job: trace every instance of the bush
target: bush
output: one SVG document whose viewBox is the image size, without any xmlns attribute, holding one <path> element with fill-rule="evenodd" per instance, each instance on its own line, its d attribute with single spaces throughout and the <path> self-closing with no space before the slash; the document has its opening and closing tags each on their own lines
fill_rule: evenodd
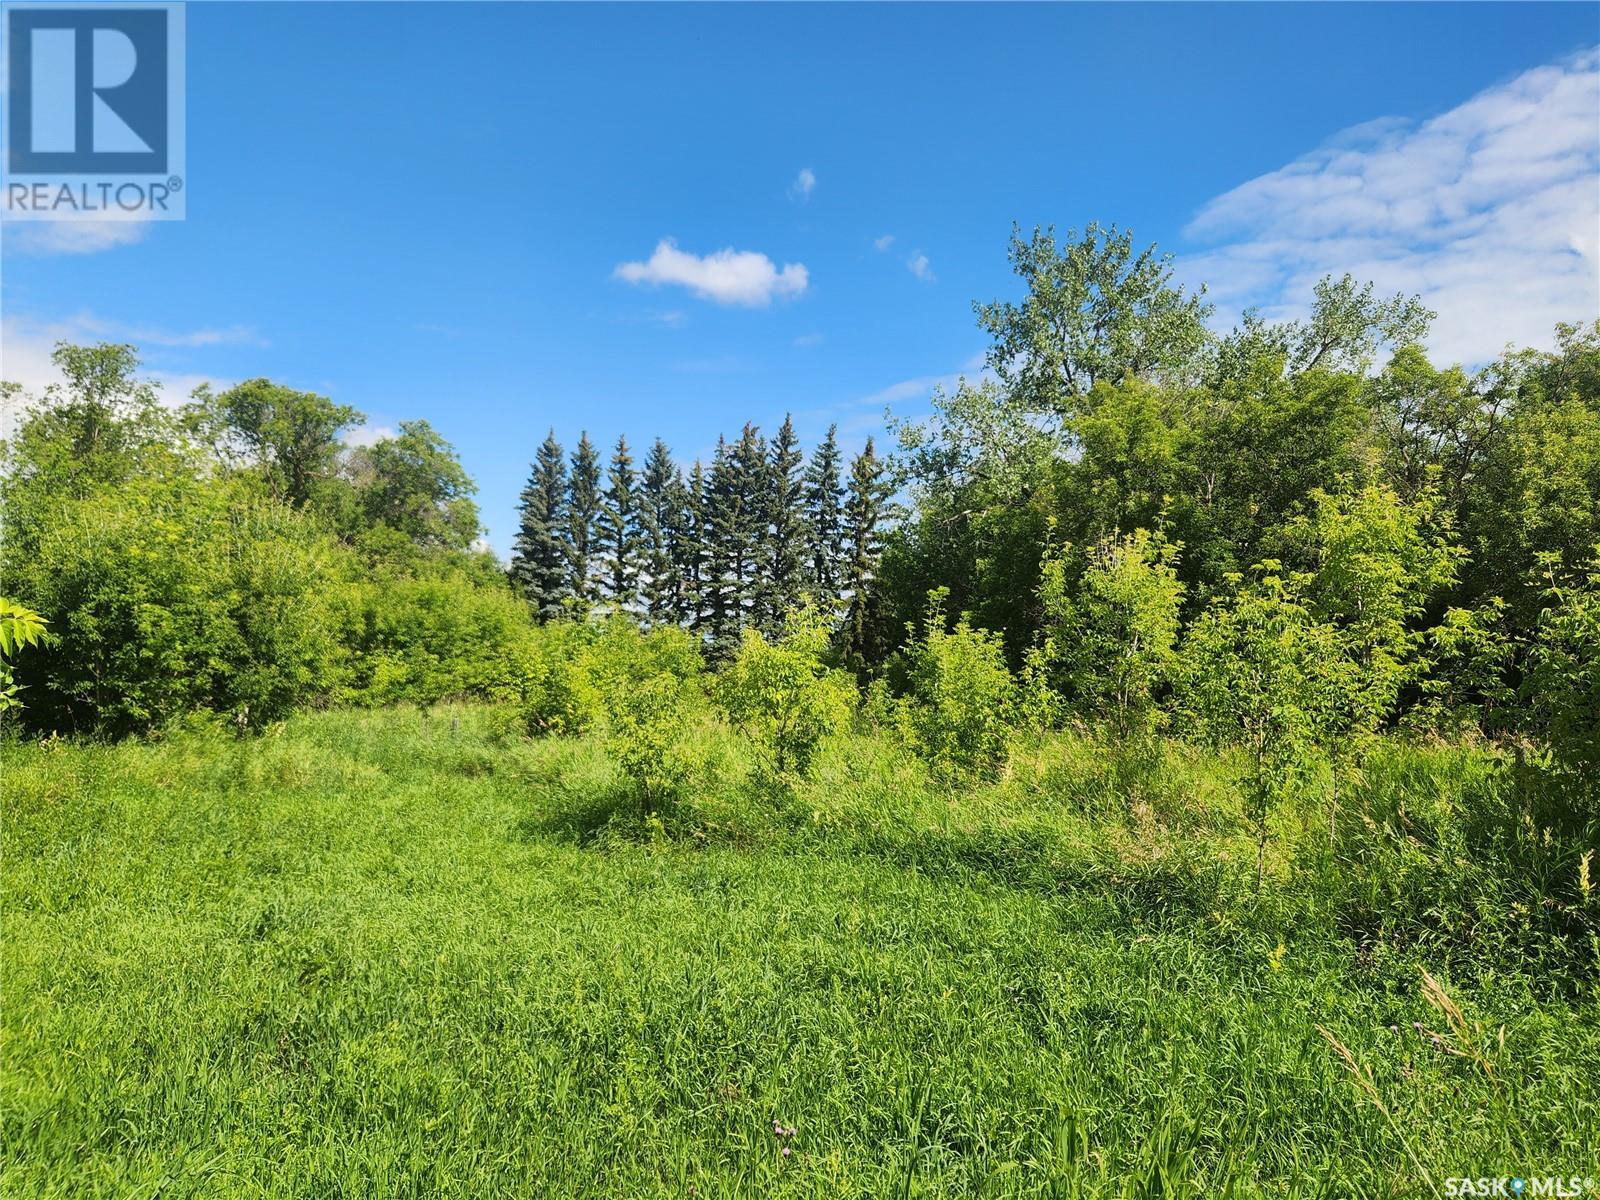
<svg viewBox="0 0 1600 1200">
<path fill-rule="evenodd" d="M 425 705 L 453 696 L 490 696 L 506 676 L 507 666 L 535 635 L 527 608 L 499 582 L 481 583 L 450 555 L 417 565 L 417 573 L 383 565 L 368 567 L 349 562 L 347 576 L 331 597 L 343 662 L 337 698 L 358 705 L 378 705 L 406 701 Z"/>
<path fill-rule="evenodd" d="M 583 666 L 606 695 L 610 697 L 661 676 L 666 676 L 685 684 L 698 683 L 704 671 L 704 661 L 697 638 L 688 631 L 675 626 L 661 626 L 645 631 L 630 616 L 614 614 L 594 628 L 583 656 Z"/>
<path fill-rule="evenodd" d="M 690 739 L 692 724 L 691 690 L 682 679 L 665 672 L 617 694 L 611 706 L 611 741 L 618 764 L 637 790 L 643 818 L 653 817 L 661 804 L 674 800 L 694 772 L 696 761 Z"/>
<path fill-rule="evenodd" d="M 1277 563 L 1267 562 L 1259 579 L 1212 603 L 1187 629 L 1180 651 L 1177 695 L 1179 711 L 1187 728 L 1217 746 L 1233 744 L 1242 748 L 1247 762 L 1245 800 L 1257 833 L 1256 886 L 1260 890 L 1270 818 L 1274 810 L 1301 795 L 1310 770 L 1317 729 L 1316 706 L 1326 688 L 1327 668 L 1338 663 L 1337 655 L 1327 652 L 1326 626 L 1317 625 L 1290 586 L 1275 571 Z"/>
<path fill-rule="evenodd" d="M 574 621 L 555 621 L 531 628 L 502 667 L 500 684 L 492 691 L 496 698 L 509 702 L 518 731 L 530 735 L 573 735 L 607 723 L 615 726 L 632 695 L 656 679 L 671 680 L 686 702 L 698 688 L 705 664 L 693 635 L 673 626 L 643 632 L 633 620 L 619 614 L 600 625 Z"/>
<path fill-rule="evenodd" d="M 1011 731 L 1018 714 L 1020 693 L 1007 667 L 1002 639 L 997 633 L 972 628 L 964 614 L 951 630 L 946 630 L 943 608 L 948 592 L 937 588 L 930 596 L 921 639 L 915 639 L 915 629 L 907 629 L 914 639 L 903 653 L 905 700 L 899 710 L 914 749 L 927 761 L 936 776 L 949 779 L 972 774 L 993 774 L 1004 768 Z"/>
<path fill-rule="evenodd" d="M 746 629 L 738 653 L 719 681 L 718 696 L 731 719 L 752 738 L 764 766 L 781 775 L 789 773 L 803 776 L 809 772 L 824 738 L 841 730 L 849 720 L 855 701 L 855 687 L 846 674 L 829 667 L 824 659 L 829 639 L 828 628 L 815 609 L 809 607 L 789 617 L 783 638 L 776 644 L 768 643 L 754 630 Z"/>
<path fill-rule="evenodd" d="M 1541 612 L 1529 652 L 1524 690 L 1534 731 L 1544 739 L 1553 779 L 1573 795 L 1580 819 L 1600 815 L 1600 787 L 1594 782 L 1600 775 L 1600 547 L 1593 563 L 1563 580 L 1554 554 L 1543 560 L 1551 581 L 1546 592 L 1547 607 Z"/>
<path fill-rule="evenodd" d="M 502 676 L 492 695 L 507 704 L 510 722 L 516 732 L 527 736 L 581 734 L 603 719 L 603 700 L 582 660 L 593 632 L 580 623 L 560 621 L 538 627 L 531 638 L 515 647 L 503 667 Z"/>
<path fill-rule="evenodd" d="M 1456 736 L 1474 730 L 1501 727 L 1515 700 L 1515 691 L 1507 682 L 1515 648 L 1506 628 L 1506 603 L 1498 597 L 1491 597 L 1481 606 L 1470 610 L 1451 606 L 1426 636 L 1426 670 L 1418 681 L 1419 701 L 1405 717 L 1406 727 Z"/>
<path fill-rule="evenodd" d="M 5 574 L 21 599 L 44 615 L 58 640 L 50 654 L 25 657 L 17 663 L 17 681 L 31 690 L 27 719 L 40 727 L 118 734 L 151 729 L 195 708 L 231 714 L 242 724 L 256 725 L 288 714 L 296 705 L 327 689 L 326 664 L 338 658 L 325 600 L 338 550 L 309 516 L 255 497 L 240 484 L 157 474 L 95 487 L 79 497 L 62 497 L 37 528 L 30 553 L 8 553 Z"/>
<path fill-rule="evenodd" d="M 20 650 L 40 643 L 48 638 L 47 623 L 35 612 L 0 596 L 0 715 L 20 709 L 22 704 L 17 695 L 21 688 L 14 681 L 10 666 L 11 659 Z"/>
<path fill-rule="evenodd" d="M 1119 737 L 1151 733 L 1163 723 L 1165 714 L 1156 706 L 1157 692 L 1166 685 L 1174 659 L 1183 589 L 1176 572 L 1177 548 L 1160 537 L 1140 528 L 1127 536 L 1103 538 L 1088 554 L 1076 587 L 1069 586 L 1065 556 L 1045 562 L 1041 594 L 1048 622 L 1044 657 L 1079 716 L 1092 719 L 1109 713 Z"/>
</svg>

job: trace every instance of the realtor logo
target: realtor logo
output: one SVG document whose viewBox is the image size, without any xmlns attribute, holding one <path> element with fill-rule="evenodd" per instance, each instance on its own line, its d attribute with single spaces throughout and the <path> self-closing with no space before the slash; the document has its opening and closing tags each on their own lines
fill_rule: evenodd
<svg viewBox="0 0 1600 1200">
<path fill-rule="evenodd" d="M 162 3 L 103 6 L 6 4 L 4 11 L 7 81 L 7 113 L 4 130 L 4 216 L 8 219 L 167 219 L 182 218 L 184 102 L 183 79 L 183 5 Z"/>
</svg>

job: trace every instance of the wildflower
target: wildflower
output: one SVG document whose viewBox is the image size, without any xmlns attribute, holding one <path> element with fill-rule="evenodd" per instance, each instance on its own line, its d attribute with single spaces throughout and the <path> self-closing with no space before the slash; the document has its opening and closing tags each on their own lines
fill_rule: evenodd
<svg viewBox="0 0 1600 1200">
<path fill-rule="evenodd" d="M 792 1150 L 788 1145 L 782 1147 L 781 1152 L 782 1157 L 787 1158 L 792 1155 Z"/>
</svg>

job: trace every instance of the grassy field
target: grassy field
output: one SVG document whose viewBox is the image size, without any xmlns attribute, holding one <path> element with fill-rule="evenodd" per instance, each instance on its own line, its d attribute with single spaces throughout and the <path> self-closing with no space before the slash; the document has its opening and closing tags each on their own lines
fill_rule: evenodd
<svg viewBox="0 0 1600 1200">
<path fill-rule="evenodd" d="M 4 752 L 4 1195 L 8 1197 L 976 1196 L 1431 1195 L 1451 1176 L 1600 1174 L 1600 1042 L 1591 946 L 1519 919 L 1516 880 L 1430 879 L 1452 855 L 1444 817 L 1481 775 L 1481 755 L 1393 753 L 1380 796 L 1351 799 L 1349 845 L 1327 862 L 1325 817 L 1284 813 L 1269 850 L 1267 887 L 1254 894 L 1254 840 L 1236 812 L 1225 765 L 1169 747 L 1151 768 L 1069 739 L 1024 754 L 1003 782 L 945 793 L 873 740 L 849 738 L 830 749 L 816 781 L 789 795 L 749 783 L 728 737 L 724 780 L 653 825 L 642 825 L 596 741 L 504 741 L 480 709 L 309 714 L 252 741 L 202 731 L 142 745 L 7 745 Z M 1378 851 L 1379 804 L 1414 813 L 1383 887 L 1361 863 Z M 1461 1024 L 1422 994 L 1426 967 L 1463 1011 Z M 1360 1063 L 1359 1081 L 1319 1025 Z"/>
</svg>

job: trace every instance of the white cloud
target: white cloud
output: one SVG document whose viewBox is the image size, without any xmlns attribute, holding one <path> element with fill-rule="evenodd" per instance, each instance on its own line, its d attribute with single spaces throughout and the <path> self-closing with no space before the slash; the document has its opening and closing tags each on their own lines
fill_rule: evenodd
<svg viewBox="0 0 1600 1200">
<path fill-rule="evenodd" d="M 873 244 L 875 249 L 880 252 L 887 251 L 893 244 L 895 240 L 895 235 L 891 234 L 884 234 L 874 239 Z"/>
<path fill-rule="evenodd" d="M 69 254 L 90 254 L 142 241 L 149 231 L 152 222 L 141 220 L 116 220 L 112 221 L 26 221 L 6 222 L 4 228 L 4 244 L 11 253 L 40 256 Z"/>
<path fill-rule="evenodd" d="M 819 332 L 814 332 L 798 336 L 793 339 L 793 346 L 801 348 L 811 347 L 821 344 L 824 340 L 824 335 Z"/>
<path fill-rule="evenodd" d="M 205 328 L 189 331 L 169 331 L 143 326 L 85 320 L 83 328 L 104 337 L 129 342 L 139 347 L 150 346 L 196 348 L 227 345 L 244 345 L 264 347 L 268 344 L 254 329 L 244 326 L 233 326 L 225 328 Z"/>
<path fill-rule="evenodd" d="M 1351 128 L 1293 163 L 1243 184 L 1204 205 L 1185 232 L 1210 248 L 1181 261 L 1185 277 L 1207 282 L 1224 322 L 1254 303 L 1270 318 L 1301 315 L 1318 277 L 1347 272 L 1385 292 L 1418 293 L 1438 314 L 1429 348 L 1444 361 L 1480 362 L 1507 342 L 1548 347 L 1555 322 L 1600 316 L 1600 50 L 1593 49 L 1558 63 L 1533 69 L 1425 122 L 1388 117 Z"/>
<path fill-rule="evenodd" d="M 268 344 L 254 328 L 242 325 L 219 328 L 204 327 L 192 330 L 174 330 L 104 319 L 85 309 L 71 316 L 57 321 L 46 322 L 24 316 L 8 319 L 7 329 L 22 336 L 25 330 L 39 337 L 47 332 L 53 340 L 80 341 L 112 341 L 130 343 L 141 349 L 148 347 L 193 348 L 233 345 L 264 347 Z"/>
<path fill-rule="evenodd" d="M 816 185 L 816 177 L 814 171 L 809 167 L 803 167 L 789 189 L 789 197 L 802 203 L 808 200 Z"/>
<path fill-rule="evenodd" d="M 991 377 L 986 367 L 986 352 L 980 351 L 968 357 L 958 370 L 943 374 L 919 376 L 895 383 L 869 394 L 856 401 L 856 405 L 878 410 L 905 400 L 927 400 L 935 390 L 951 391 L 964 379 L 975 384 Z"/>
<path fill-rule="evenodd" d="M 135 341 L 128 328 L 83 313 L 60 320 L 44 320 L 12 313 L 0 321 L 0 379 L 21 384 L 26 398 L 39 398 L 50 385 L 62 383 L 61 375 L 50 358 L 57 342 L 85 343 L 104 340 Z M 168 369 L 145 368 L 139 374 L 154 385 L 161 403 L 174 409 L 187 401 L 194 389 L 204 383 L 220 392 L 237 381 L 205 373 Z M 186 347 L 215 345 L 219 343 L 204 338 L 213 331 L 200 330 L 193 333 L 165 333 L 158 339 L 147 337 L 135 344 Z M 22 415 L 23 404 L 7 405 L 7 411 L 0 415 L 0 437 L 10 437 Z"/>
<path fill-rule="evenodd" d="M 727 248 L 702 257 L 680 250 L 673 239 L 667 238 L 658 243 L 650 259 L 644 262 L 625 262 L 615 267 L 614 276 L 631 283 L 668 284 L 686 287 L 695 295 L 721 304 L 766 308 L 774 297 L 797 296 L 806 290 L 810 278 L 804 264 L 786 264 L 780 269 L 765 254 Z"/>
<path fill-rule="evenodd" d="M 370 447 L 379 441 L 393 438 L 397 435 L 395 429 L 387 425 L 371 426 L 361 425 L 346 429 L 340 436 L 340 442 L 349 447 Z"/>
<path fill-rule="evenodd" d="M 932 269 L 930 260 L 924 252 L 917 250 L 906 261 L 907 267 L 915 277 L 925 282 L 934 282 L 936 278 Z"/>
<path fill-rule="evenodd" d="M 106 340 L 133 343 L 135 347 L 194 348 L 233 344 L 266 345 L 254 332 L 240 327 L 224 330 L 166 331 L 103 320 L 86 311 L 60 320 L 45 320 L 19 314 L 8 314 L 0 325 L 0 352 L 5 380 L 20 383 L 29 394 L 38 394 L 61 378 L 50 357 L 58 341 L 79 344 Z M 231 386 L 231 381 L 206 373 L 146 367 L 140 375 L 155 384 L 164 403 L 175 406 L 186 400 L 191 390 L 205 382 L 218 389 Z"/>
</svg>

